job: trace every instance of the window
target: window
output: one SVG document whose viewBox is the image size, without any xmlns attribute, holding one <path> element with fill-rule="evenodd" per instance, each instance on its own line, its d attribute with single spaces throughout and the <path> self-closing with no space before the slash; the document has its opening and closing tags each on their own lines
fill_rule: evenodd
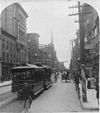
<svg viewBox="0 0 100 113">
<path fill-rule="evenodd" d="M 7 43 L 7 50 L 9 47 L 8 48 L 9 44 L 8 46 L 8 40 Z"/>
<path fill-rule="evenodd" d="M 94 30 L 94 37 L 98 36 L 97 35 L 97 31 L 98 33 L 97 26 Z"/>
<path fill-rule="evenodd" d="M 9 62 L 9 53 L 7 53 L 7 62 Z"/>
<path fill-rule="evenodd" d="M 14 64 L 16 62 L 16 58 L 14 54 Z"/>
<path fill-rule="evenodd" d="M 5 52 L 3 52 L 3 63 L 5 60 Z"/>
<path fill-rule="evenodd" d="M 5 44 L 4 40 L 2 40 L 2 44 L 3 50 L 5 48 Z"/>
<path fill-rule="evenodd" d="M 10 61 L 12 64 L 12 53 L 10 56 Z"/>
<path fill-rule="evenodd" d="M 12 43 L 10 43 L 10 51 L 12 51 Z"/>
<path fill-rule="evenodd" d="M 18 24 L 16 20 L 14 24 L 15 26 L 14 30 L 15 36 L 16 37 L 18 37 Z"/>
<path fill-rule="evenodd" d="M 21 42 L 25 42 L 25 33 L 20 27 L 19 29 L 19 39 Z"/>
</svg>

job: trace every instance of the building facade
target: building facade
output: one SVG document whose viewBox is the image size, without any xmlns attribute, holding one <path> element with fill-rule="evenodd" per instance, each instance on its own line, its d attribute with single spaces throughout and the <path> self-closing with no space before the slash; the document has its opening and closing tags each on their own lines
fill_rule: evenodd
<svg viewBox="0 0 100 113">
<path fill-rule="evenodd" d="M 29 33 L 27 34 L 27 38 L 28 52 L 28 63 L 33 64 L 34 64 L 34 63 L 39 61 L 39 36 L 40 38 L 39 34 L 35 33 Z"/>
<path fill-rule="evenodd" d="M 100 39 L 99 30 L 99 18 L 97 13 L 95 9 L 89 5 L 88 4 L 84 4 L 84 6 L 82 8 L 82 13 L 83 13 L 82 17 L 84 21 L 80 24 L 82 24 L 82 29 L 84 41 L 83 44 L 84 42 L 84 52 L 83 50 L 84 58 L 85 72 L 86 78 L 90 77 L 94 77 L 99 75 L 99 46 L 100 42 L 99 37 Z M 80 53 L 81 55 L 80 46 L 80 38 L 77 32 L 77 37 L 74 41 L 75 43 L 72 49 L 72 55 L 71 59 L 70 68 L 73 69 L 79 67 L 80 63 Z"/>
<path fill-rule="evenodd" d="M 26 35 L 26 19 L 28 16 L 24 9 L 23 9 L 19 3 L 15 3 L 13 4 L 12 4 L 7 7 L 2 11 L 1 16 L 1 34 L 0 38 L 1 38 L 0 48 L 1 46 L 0 51 L 0 77 L 1 81 L 9 80 L 11 77 L 10 72 L 10 68 L 16 65 L 21 65 L 19 64 L 27 62 L 27 52 Z"/>
<path fill-rule="evenodd" d="M 71 44 L 72 42 L 71 46 L 72 45 L 71 59 L 70 62 L 70 70 L 72 71 L 78 69 L 79 69 L 80 65 L 79 67 L 80 63 L 79 64 L 80 60 L 80 41 L 79 34 L 79 30 L 77 30 L 76 34 L 76 38 L 72 40 Z"/>
<path fill-rule="evenodd" d="M 85 59 L 86 75 L 89 77 L 95 77 L 95 70 L 98 74 L 96 75 L 99 75 L 99 43 L 100 45 L 99 36 L 99 17 L 95 9 L 89 5 L 87 4 L 85 4 L 83 8 L 83 13 L 86 12 L 90 12 L 90 14 L 84 14 L 83 19 L 84 17 L 85 22 L 84 23 L 84 47 Z"/>
<path fill-rule="evenodd" d="M 50 66 L 50 57 L 48 53 L 48 45 L 44 44 L 40 44 L 39 46 L 39 50 L 40 62 L 42 63 Z"/>
<path fill-rule="evenodd" d="M 46 65 L 50 66 L 50 68 L 54 69 L 56 71 L 60 70 L 58 69 L 59 67 L 59 62 L 57 58 L 56 51 L 55 51 L 53 42 L 51 41 L 52 42 L 46 45 L 43 45 L 43 44 L 39 46 L 40 52 L 40 56 L 43 56 L 40 58 L 40 62 L 41 62 Z"/>
</svg>

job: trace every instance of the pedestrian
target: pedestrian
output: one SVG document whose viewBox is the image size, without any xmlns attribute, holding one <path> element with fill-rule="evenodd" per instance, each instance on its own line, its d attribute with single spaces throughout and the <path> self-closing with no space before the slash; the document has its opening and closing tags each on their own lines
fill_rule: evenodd
<svg viewBox="0 0 100 113">
<path fill-rule="evenodd" d="M 56 72 L 54 78 L 55 76 L 55 82 L 57 82 L 57 74 Z"/>
<path fill-rule="evenodd" d="M 79 77 L 80 76 L 76 75 L 76 82 L 75 80 L 76 84 L 76 88 L 78 92 L 79 89 Z"/>
<path fill-rule="evenodd" d="M 99 78 L 97 76 L 96 81 L 96 89 L 95 87 L 96 91 L 96 96 L 98 103 L 99 106 Z"/>
</svg>

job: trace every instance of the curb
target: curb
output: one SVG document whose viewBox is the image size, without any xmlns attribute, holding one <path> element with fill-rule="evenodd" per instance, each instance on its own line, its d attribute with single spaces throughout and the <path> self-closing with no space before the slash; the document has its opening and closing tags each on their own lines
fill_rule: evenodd
<svg viewBox="0 0 100 113">
<path fill-rule="evenodd" d="M 11 85 L 11 81 L 6 82 L 0 83 L 0 87 L 3 87 Z"/>
<path fill-rule="evenodd" d="M 80 104 L 82 109 L 84 110 L 84 107 L 82 97 L 82 88 L 81 84 L 79 84 L 79 88 L 80 98 L 79 97 Z"/>
<path fill-rule="evenodd" d="M 82 88 L 80 84 L 80 100 L 79 98 L 81 106 L 83 110 L 92 111 L 98 111 L 100 109 L 98 108 L 94 108 L 86 106 L 85 105 L 85 104 L 82 99 Z"/>
<path fill-rule="evenodd" d="M 14 96 L 9 98 L 1 102 L 0 103 L 0 108 L 9 103 L 13 101 L 17 98 L 16 95 Z"/>
</svg>

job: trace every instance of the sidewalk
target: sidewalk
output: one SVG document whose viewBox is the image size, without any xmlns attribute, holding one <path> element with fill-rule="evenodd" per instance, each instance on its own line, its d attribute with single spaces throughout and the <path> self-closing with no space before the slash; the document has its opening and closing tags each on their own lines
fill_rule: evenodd
<svg viewBox="0 0 100 113">
<path fill-rule="evenodd" d="M 98 110 L 99 108 L 98 103 L 96 97 L 96 93 L 95 89 L 87 89 L 87 102 L 83 103 L 84 108 L 93 109 L 94 110 Z"/>
<path fill-rule="evenodd" d="M 11 92 L 11 81 L 6 81 L 4 82 L 0 82 L 0 107 L 1 107 L 6 104 L 12 101 L 15 97 L 11 95 L 9 98 L 8 93 Z"/>
<path fill-rule="evenodd" d="M 4 101 L 0 101 L 0 109 L 2 107 L 15 100 L 17 97 L 18 96 L 14 95 L 10 97 L 7 97 L 9 98 L 2 100 Z"/>
<path fill-rule="evenodd" d="M 11 85 L 11 79 L 10 81 L 0 82 L 0 87 L 5 87 L 3 86 Z"/>
<path fill-rule="evenodd" d="M 83 102 L 82 97 L 82 86 L 80 84 L 80 91 L 81 99 L 80 99 L 82 106 L 84 110 L 94 110 L 98 111 L 99 109 L 99 108 L 96 97 L 96 93 L 95 89 L 87 89 L 87 102 Z"/>
</svg>

